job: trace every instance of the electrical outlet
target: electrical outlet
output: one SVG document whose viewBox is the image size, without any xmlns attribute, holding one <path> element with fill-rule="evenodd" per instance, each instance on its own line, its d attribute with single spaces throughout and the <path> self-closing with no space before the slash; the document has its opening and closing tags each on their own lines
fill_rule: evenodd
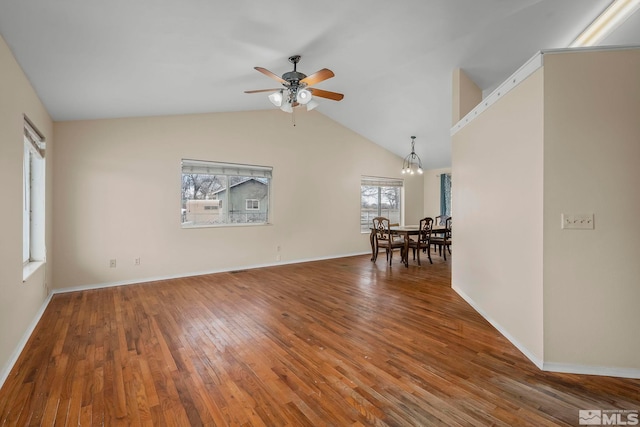
<svg viewBox="0 0 640 427">
<path fill-rule="evenodd" d="M 135 258 L 134 263 L 137 267 L 138 266 L 141 264 L 141 260 L 138 256 L 138 258 Z"/>
<path fill-rule="evenodd" d="M 116 268 L 116 259 L 111 259 L 109 263 L 109 267 L 112 268 Z"/>
</svg>

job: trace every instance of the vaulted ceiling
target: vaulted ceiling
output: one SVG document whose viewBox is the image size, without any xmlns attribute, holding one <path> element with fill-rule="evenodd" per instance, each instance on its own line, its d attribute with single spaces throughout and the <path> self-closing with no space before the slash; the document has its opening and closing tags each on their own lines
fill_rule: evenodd
<svg viewBox="0 0 640 427">
<path fill-rule="evenodd" d="M 297 70 L 309 74 L 328 67 L 336 74 L 316 87 L 346 94 L 343 101 L 322 100 L 317 110 L 361 135 L 403 157 L 410 149 L 410 135 L 416 135 L 416 150 L 428 168 L 450 166 L 451 76 L 454 68 L 462 68 L 487 94 L 540 50 L 565 47 L 610 4 L 610 0 L 328 0 L 320 1 L 280 0 L 269 2 L 258 0 L 215 1 L 211 0 L 116 0 L 105 1 L 55 0 L 4 1 L 0 1 L 0 32 L 55 121 L 101 118 L 275 109 L 264 94 L 244 94 L 245 90 L 278 87 L 278 83 L 255 71 L 253 66 L 265 67 L 279 76 L 293 68 L 286 58 L 295 54 L 303 55 Z M 600 45 L 640 44 L 640 11 L 636 13 Z"/>
</svg>

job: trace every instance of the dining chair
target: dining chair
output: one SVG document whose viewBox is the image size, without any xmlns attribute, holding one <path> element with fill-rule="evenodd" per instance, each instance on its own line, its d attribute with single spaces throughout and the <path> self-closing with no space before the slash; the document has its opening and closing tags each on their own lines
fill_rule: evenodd
<svg viewBox="0 0 640 427">
<path fill-rule="evenodd" d="M 449 217 L 446 215 L 437 215 L 439 216 L 435 216 L 433 226 L 435 228 L 442 228 L 446 226 L 446 219 Z M 441 243 L 436 243 L 436 241 L 441 241 L 443 236 L 439 233 L 434 232 L 433 235 L 432 243 L 434 251 L 440 247 L 439 244 Z"/>
<path fill-rule="evenodd" d="M 445 222 L 445 226 L 446 232 L 442 233 L 437 236 L 434 235 L 431 240 L 431 244 L 438 247 L 438 251 L 440 256 L 444 256 L 445 261 L 447 258 L 447 252 L 451 255 L 452 235 L 452 217 L 447 217 Z"/>
<path fill-rule="evenodd" d="M 376 241 L 373 259 L 374 264 L 377 259 L 378 252 L 380 248 L 384 248 L 390 265 L 392 264 L 393 250 L 396 249 L 400 249 L 401 253 L 401 258 L 404 258 L 404 248 L 405 244 L 404 239 L 398 239 L 393 236 L 390 230 L 390 223 L 388 218 L 382 217 L 375 217 L 373 220 L 373 227 Z"/>
<path fill-rule="evenodd" d="M 435 220 L 433 225 L 436 227 L 441 227 L 446 225 L 446 221 L 448 217 L 449 218 L 447 215 L 439 215 L 435 217 Z"/>
<path fill-rule="evenodd" d="M 404 241 L 402 236 L 400 236 L 396 234 L 392 234 L 392 239 L 395 240 Z M 393 227 L 396 226 L 396 227 L 400 225 L 399 223 L 391 223 L 390 222 L 389 227 Z"/>
<path fill-rule="evenodd" d="M 411 238 L 408 243 L 410 248 L 413 250 L 413 259 L 416 260 L 416 251 L 417 253 L 417 257 L 418 265 L 421 265 L 420 256 L 420 252 L 422 251 L 427 253 L 430 263 L 433 264 L 431 257 L 431 236 L 433 224 L 433 219 L 430 217 L 426 217 L 421 219 L 419 225 L 420 232 L 415 240 Z"/>
<path fill-rule="evenodd" d="M 447 250 L 449 254 L 451 254 L 452 236 L 452 218 L 451 216 L 447 219 L 446 223 L 446 227 L 447 231 L 445 235 L 445 245 Z M 445 261 L 446 259 L 446 253 L 445 255 Z"/>
</svg>

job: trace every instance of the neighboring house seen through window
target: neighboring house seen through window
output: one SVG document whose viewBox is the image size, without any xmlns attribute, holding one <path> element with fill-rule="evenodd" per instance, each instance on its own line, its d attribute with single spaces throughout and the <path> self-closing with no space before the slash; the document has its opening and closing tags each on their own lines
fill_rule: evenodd
<svg viewBox="0 0 640 427">
<path fill-rule="evenodd" d="M 182 159 L 182 184 L 181 193 L 182 197 L 181 220 L 183 228 L 214 226 L 233 224 L 265 224 L 269 222 L 269 199 L 272 171 L 271 167 Z"/>
</svg>

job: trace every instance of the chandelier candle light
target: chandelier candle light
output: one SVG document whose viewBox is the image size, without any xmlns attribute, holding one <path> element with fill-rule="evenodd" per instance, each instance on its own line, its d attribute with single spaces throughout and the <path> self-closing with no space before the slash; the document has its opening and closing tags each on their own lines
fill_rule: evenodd
<svg viewBox="0 0 640 427">
<path fill-rule="evenodd" d="M 415 152 L 415 136 L 411 136 L 411 153 L 404 158 L 402 170 L 402 174 L 407 174 L 412 175 L 416 173 L 421 174 L 423 173 L 422 165 L 421 160 Z"/>
</svg>

